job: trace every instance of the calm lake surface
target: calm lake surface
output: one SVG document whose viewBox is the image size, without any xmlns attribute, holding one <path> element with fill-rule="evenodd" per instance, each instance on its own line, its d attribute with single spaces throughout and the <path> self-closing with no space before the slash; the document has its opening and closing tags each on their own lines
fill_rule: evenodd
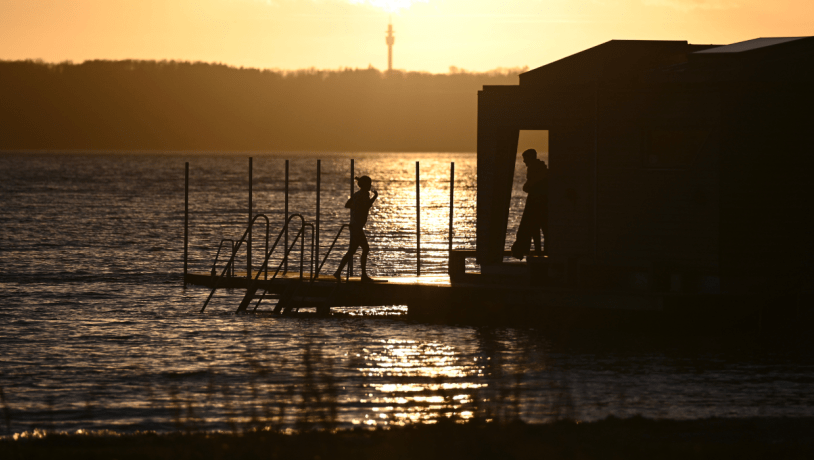
<svg viewBox="0 0 814 460">
<path fill-rule="evenodd" d="M 234 316 L 242 292 L 220 290 L 203 315 L 198 313 L 209 289 L 182 286 L 183 254 L 184 164 L 190 161 L 190 271 L 208 272 L 221 238 L 239 239 L 247 222 L 248 154 L 17 153 L 7 152 L 0 157 L 0 436 L 32 429 L 117 431 L 324 426 L 354 427 L 433 422 L 440 417 L 519 417 L 532 423 L 566 417 L 589 421 L 612 415 L 680 419 L 758 416 L 814 416 L 814 362 L 808 349 L 767 347 L 755 341 L 689 337 L 673 341 L 584 333 L 556 338 L 528 328 L 492 328 L 418 323 L 405 320 L 405 306 L 342 310 L 351 315 L 342 318 Z M 450 162 L 455 162 L 455 248 L 474 247 L 476 164 L 474 154 L 254 154 L 254 211 L 269 215 L 275 237 L 283 220 L 285 159 L 290 159 L 290 211 L 314 218 L 316 159 L 322 158 L 322 253 L 348 215 L 343 206 L 349 194 L 350 159 L 355 158 L 355 175 L 369 174 L 380 194 L 367 225 L 371 246 L 372 276 L 415 275 L 415 161 L 421 161 L 422 274 L 445 273 L 446 265 Z M 523 168 L 518 168 L 510 232 L 514 233 L 519 217 Z M 324 272 L 333 271 L 347 240 L 341 239 Z"/>
</svg>

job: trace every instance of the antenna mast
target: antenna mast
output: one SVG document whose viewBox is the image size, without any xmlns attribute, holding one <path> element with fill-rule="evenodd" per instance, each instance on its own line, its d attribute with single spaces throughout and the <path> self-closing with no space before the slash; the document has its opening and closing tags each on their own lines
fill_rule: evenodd
<svg viewBox="0 0 814 460">
<path fill-rule="evenodd" d="M 393 29 L 392 24 L 392 19 L 388 25 L 387 35 L 386 38 L 386 42 L 388 46 L 388 72 L 392 70 L 392 52 L 394 41 Z"/>
</svg>

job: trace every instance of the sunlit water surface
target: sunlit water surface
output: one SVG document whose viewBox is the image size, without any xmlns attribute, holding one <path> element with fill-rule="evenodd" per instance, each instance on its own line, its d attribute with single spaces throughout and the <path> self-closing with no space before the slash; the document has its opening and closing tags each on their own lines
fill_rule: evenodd
<svg viewBox="0 0 814 460">
<path fill-rule="evenodd" d="M 410 423 L 433 423 L 441 417 L 521 418 L 532 423 L 564 417 L 593 421 L 610 415 L 684 419 L 717 416 L 814 416 L 814 364 L 808 355 L 692 338 L 673 345 L 655 345 L 650 341 L 606 339 L 589 333 L 556 341 L 533 329 L 491 328 L 416 323 L 406 320 L 404 306 L 341 310 L 353 316 L 339 318 L 240 316 L 232 314 L 242 292 L 221 290 L 203 315 L 198 313 L 208 289 L 182 286 L 183 248 L 184 162 L 190 161 L 190 271 L 207 272 L 221 238 L 239 238 L 247 221 L 248 156 L 188 154 L 4 153 L 0 157 L 0 433 L 8 434 L 37 428 L 66 431 L 107 429 L 116 431 L 381 426 Z M 314 219 L 316 159 L 321 158 L 322 253 L 348 215 L 343 205 L 350 191 L 350 158 L 355 158 L 355 175 L 368 174 L 381 195 L 368 220 L 373 276 L 415 275 L 415 161 L 421 162 L 422 273 L 437 274 L 446 272 L 450 162 L 456 162 L 454 247 L 474 247 L 475 156 L 471 154 L 381 154 L 258 154 L 254 155 L 254 210 L 269 215 L 275 235 L 283 219 L 284 160 L 290 157 L 290 211 Z M 510 232 L 516 228 L 522 203 L 522 167 L 518 167 Z M 339 251 L 330 257 L 326 270 L 335 268 Z"/>
</svg>

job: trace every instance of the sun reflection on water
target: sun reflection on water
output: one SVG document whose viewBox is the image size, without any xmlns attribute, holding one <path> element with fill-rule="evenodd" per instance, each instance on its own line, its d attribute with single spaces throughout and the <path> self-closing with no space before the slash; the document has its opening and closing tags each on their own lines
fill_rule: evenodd
<svg viewBox="0 0 814 460">
<path fill-rule="evenodd" d="M 372 391 L 359 400 L 360 404 L 370 405 L 370 413 L 363 419 L 354 419 L 352 423 L 372 426 L 403 425 L 410 423 L 433 423 L 441 416 L 463 421 L 473 418 L 475 412 L 472 406 L 477 403 L 474 393 L 488 385 L 477 380 L 483 375 L 483 367 L 475 360 L 464 360 L 458 350 L 453 346 L 435 341 L 405 340 L 390 339 L 382 342 L 380 347 L 370 347 L 363 350 L 364 367 L 356 368 L 364 377 L 386 377 L 389 383 L 372 383 L 368 385 Z"/>
</svg>

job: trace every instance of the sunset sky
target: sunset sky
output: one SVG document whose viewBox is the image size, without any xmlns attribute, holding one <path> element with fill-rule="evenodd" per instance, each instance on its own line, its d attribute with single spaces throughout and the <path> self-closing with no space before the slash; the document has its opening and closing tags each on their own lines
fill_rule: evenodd
<svg viewBox="0 0 814 460">
<path fill-rule="evenodd" d="M 395 31 L 394 68 L 445 73 L 452 66 L 476 72 L 505 67 L 539 66 L 612 39 L 686 40 L 700 44 L 713 43 L 726 44 L 763 36 L 814 36 L 814 0 L 331 0 L 0 0 L 0 60 L 37 59 L 53 62 L 98 59 L 167 59 L 218 62 L 239 66 L 281 69 L 365 67 L 387 68 L 385 33 L 390 17 Z"/>
</svg>

